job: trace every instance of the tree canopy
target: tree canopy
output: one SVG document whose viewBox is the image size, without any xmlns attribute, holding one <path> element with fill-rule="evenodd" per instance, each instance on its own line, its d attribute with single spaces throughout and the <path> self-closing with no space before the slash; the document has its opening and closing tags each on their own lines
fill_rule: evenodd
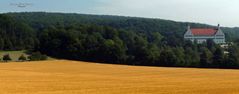
<svg viewBox="0 0 239 94">
<path fill-rule="evenodd" d="M 235 41 L 235 45 L 230 45 L 228 49 L 224 49 L 210 40 L 203 44 L 197 44 L 183 39 L 183 35 L 187 29 L 187 25 L 191 25 L 193 27 L 214 27 L 209 25 L 194 23 L 186 23 L 157 19 L 152 19 L 132 17 L 110 16 L 85 15 L 81 14 L 46 13 L 40 12 L 38 13 L 16 13 L 0 14 L 0 50 L 32 50 L 36 52 L 29 57 L 30 60 L 42 60 L 46 58 L 45 54 L 56 58 L 60 58 L 74 60 L 92 61 L 105 63 L 134 65 L 155 66 L 178 67 L 202 67 L 225 68 L 239 68 L 238 41 L 235 36 L 239 35 L 234 31 L 238 30 L 234 28 L 221 28 L 227 32 L 225 32 L 228 40 Z M 225 54 L 225 50 L 229 52 L 229 54 Z"/>
</svg>

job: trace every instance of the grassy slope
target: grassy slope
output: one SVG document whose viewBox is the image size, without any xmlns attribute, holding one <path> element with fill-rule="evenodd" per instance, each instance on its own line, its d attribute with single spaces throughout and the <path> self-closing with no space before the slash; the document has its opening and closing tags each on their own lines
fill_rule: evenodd
<svg viewBox="0 0 239 94">
<path fill-rule="evenodd" d="M 23 52 L 25 51 L 0 51 L 0 58 L 1 58 L 4 56 L 2 55 L 9 54 L 11 58 L 13 61 L 17 61 L 18 59 L 21 55 L 25 55 L 26 57 L 29 56 L 25 53 Z"/>
<path fill-rule="evenodd" d="M 73 61 L 69 61 L 60 60 L 56 61 L 47 61 L 27 63 L 4 63 L 0 64 L 0 93 L 3 94 L 193 94 L 191 93 L 198 94 L 204 93 L 217 94 L 226 94 L 239 93 L 239 70 L 228 70 L 206 69 L 175 68 L 166 68 L 144 67 L 140 67 L 117 65 L 98 64 L 81 62 Z"/>
<path fill-rule="evenodd" d="M 9 54 L 13 62 L 14 61 L 18 61 L 18 58 L 22 55 L 23 55 L 27 57 L 30 55 L 26 54 L 24 50 L 22 51 L 0 51 L 0 57 L 2 60 L 3 55 Z M 55 60 L 55 58 L 49 57 L 48 56 L 48 60 Z M 1 62 L 0 61 L 0 63 L 1 63 Z"/>
</svg>

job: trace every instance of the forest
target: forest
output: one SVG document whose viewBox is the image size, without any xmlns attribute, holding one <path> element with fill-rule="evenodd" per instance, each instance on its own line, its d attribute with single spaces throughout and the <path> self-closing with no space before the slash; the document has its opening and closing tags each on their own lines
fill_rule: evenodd
<svg viewBox="0 0 239 94">
<path fill-rule="evenodd" d="M 65 59 L 97 62 L 104 63 L 149 66 L 180 67 L 189 67 L 212 68 L 239 68 L 239 39 L 236 37 L 239 37 L 239 28 L 235 28 L 223 27 L 222 29 L 226 35 L 227 42 L 234 42 L 227 48 L 222 48 L 211 40 L 201 44 L 194 43 L 183 39 L 183 35 L 186 31 L 188 24 L 192 27 L 216 27 L 211 25 L 197 23 L 179 22 L 167 20 L 131 17 L 116 16 L 98 15 L 74 14 L 55 13 L 35 12 L 30 12 L 26 13 L 12 13 L 0 14 L 0 50 L 29 50 L 42 53 L 56 58 Z M 223 53 L 226 51 L 230 53 Z"/>
</svg>

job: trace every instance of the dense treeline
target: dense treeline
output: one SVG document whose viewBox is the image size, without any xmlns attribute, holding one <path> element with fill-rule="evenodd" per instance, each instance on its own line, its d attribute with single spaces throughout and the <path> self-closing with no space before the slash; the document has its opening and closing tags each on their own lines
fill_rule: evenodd
<svg viewBox="0 0 239 94">
<path fill-rule="evenodd" d="M 41 29 L 49 26 L 50 25 L 55 25 L 59 23 L 66 25 L 72 23 L 91 24 L 103 26 L 109 26 L 113 28 L 120 29 L 122 29 L 137 32 L 141 32 L 145 34 L 149 32 L 158 32 L 164 36 L 167 37 L 174 35 L 178 37 L 182 38 L 182 34 L 185 33 L 185 29 L 190 23 L 191 27 L 202 27 L 204 27 L 202 28 L 209 27 L 214 27 L 214 26 L 203 24 L 195 23 L 181 22 L 169 21 L 171 20 L 155 19 L 142 18 L 134 17 L 114 16 L 102 15 L 95 15 L 77 14 L 73 14 L 55 13 L 35 12 L 30 13 L 28 12 L 24 13 L 10 13 L 6 14 L 14 18 L 18 21 L 23 22 L 28 24 L 36 30 L 41 30 Z M 239 28 L 235 27 L 236 28 L 232 28 L 222 27 L 221 29 L 223 30 L 226 35 L 228 41 L 232 41 L 236 40 L 239 36 Z"/>
<path fill-rule="evenodd" d="M 15 50 L 26 49 L 33 48 L 35 44 L 37 41 L 36 35 L 32 28 L 30 27 L 26 24 L 19 22 L 16 21 L 12 18 L 8 16 L 4 15 L 0 15 L 0 50 Z"/>
<path fill-rule="evenodd" d="M 189 24 L 193 27 L 213 27 L 208 25 L 189 23 L 182 23 L 157 19 L 133 18 L 128 17 L 108 16 L 81 15 L 75 14 L 28 13 L 27 13 L 12 13 L 0 16 L 3 21 L 0 21 L 1 27 L 1 31 L 6 31 L 5 35 L 0 35 L 5 37 L 3 44 L 5 45 L 11 42 L 6 40 L 11 40 L 12 45 L 20 46 L 19 48 L 3 46 L 2 50 L 31 49 L 35 50 L 53 57 L 76 60 L 93 61 L 106 63 L 136 65 L 155 66 L 178 67 L 199 67 L 222 68 L 239 68 L 239 42 L 235 41 L 235 44 L 230 45 L 229 48 L 223 49 L 218 45 L 214 44 L 212 40 L 208 40 L 207 43 L 201 44 L 192 43 L 191 41 L 187 41 L 183 39 L 183 34 L 186 30 L 186 26 Z M 10 24 L 10 27 L 2 27 L 6 24 Z M 231 32 L 226 34 L 229 36 L 235 32 Z M 4 20 L 8 21 L 7 23 L 1 24 Z M 233 29 L 229 28 L 226 28 L 228 32 Z M 20 35 L 13 34 L 10 32 L 19 33 Z M 24 44 L 22 45 L 18 45 L 19 42 Z M 232 38 L 229 40 L 237 40 Z M 228 51 L 230 53 L 224 53 Z M 5 15 L 10 15 L 9 17 Z"/>
<path fill-rule="evenodd" d="M 139 65 L 152 66 L 180 67 L 195 67 L 228 68 L 239 68 L 239 56 L 238 49 L 237 45 L 231 46 L 227 49 L 223 49 L 218 45 L 215 44 L 212 40 L 208 40 L 208 42 L 203 44 L 196 44 L 189 41 L 181 41 L 176 45 L 171 41 L 175 41 L 174 39 L 170 39 L 163 37 L 160 33 L 156 32 L 150 32 L 148 37 L 142 33 L 115 29 L 110 27 L 90 25 L 71 25 L 65 27 L 59 26 L 55 26 L 49 27 L 40 32 L 39 35 L 40 44 L 38 50 L 44 53 L 55 57 L 62 58 L 72 59 L 77 60 L 94 61 L 99 62 L 119 64 Z M 224 51 L 225 50 L 229 51 L 229 54 L 225 54 Z"/>
</svg>

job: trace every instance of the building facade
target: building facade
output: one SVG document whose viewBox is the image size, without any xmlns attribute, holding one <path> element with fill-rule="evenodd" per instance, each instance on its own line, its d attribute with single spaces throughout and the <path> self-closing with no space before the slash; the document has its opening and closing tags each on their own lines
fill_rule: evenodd
<svg viewBox="0 0 239 94">
<path fill-rule="evenodd" d="M 224 44 L 225 42 L 225 35 L 222 31 L 220 27 L 220 26 L 219 24 L 217 28 L 191 28 L 189 25 L 187 31 L 184 35 L 184 39 L 189 40 L 193 41 L 191 42 L 196 42 L 200 44 L 205 42 L 209 39 L 213 40 L 216 44 Z"/>
</svg>

